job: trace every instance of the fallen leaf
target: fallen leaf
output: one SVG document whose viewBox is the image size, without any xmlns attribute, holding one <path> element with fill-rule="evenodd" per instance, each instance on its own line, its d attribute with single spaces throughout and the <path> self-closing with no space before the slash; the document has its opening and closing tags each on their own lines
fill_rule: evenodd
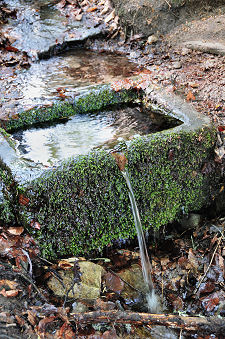
<svg viewBox="0 0 225 339">
<path fill-rule="evenodd" d="M 124 282 L 116 275 L 109 272 L 104 275 L 105 284 L 108 290 L 110 290 L 117 293 L 121 293 L 124 287 Z"/>
<path fill-rule="evenodd" d="M 4 48 L 8 51 L 13 52 L 18 52 L 20 51 L 16 48 L 10 45 L 8 45 Z"/>
<path fill-rule="evenodd" d="M 41 228 L 41 226 L 37 221 L 31 220 L 30 225 L 33 229 L 36 229 L 40 230 Z"/>
<path fill-rule="evenodd" d="M 201 294 L 208 293 L 212 292 L 215 288 L 215 286 L 213 282 L 207 281 L 209 282 L 203 283 L 201 284 L 199 288 L 200 295 Z"/>
<path fill-rule="evenodd" d="M 76 335 L 72 329 L 71 325 L 67 322 L 66 321 L 56 333 L 56 337 L 59 338 L 71 339 L 76 338 Z"/>
<path fill-rule="evenodd" d="M 17 282 L 5 279 L 4 280 L 0 280 L 0 286 L 6 285 L 11 289 L 15 289 L 18 285 L 18 283 Z"/>
<path fill-rule="evenodd" d="M 196 99 L 192 92 L 190 91 L 189 91 L 186 97 L 187 101 L 192 101 Z"/>
<path fill-rule="evenodd" d="M 52 316 L 48 317 L 43 318 L 45 319 L 40 320 L 40 321 L 38 325 L 38 330 L 41 332 L 45 332 L 45 329 L 48 324 L 52 322 L 56 319 L 56 316 Z"/>
<path fill-rule="evenodd" d="M 202 305 L 204 309 L 208 312 L 209 312 L 213 311 L 218 304 L 219 304 L 219 300 L 218 295 L 217 297 L 214 293 L 213 295 L 207 297 L 203 299 L 202 300 Z"/>
<path fill-rule="evenodd" d="M 21 235 L 23 233 L 24 229 L 23 227 L 9 227 L 7 230 L 10 234 L 15 235 Z"/>
<path fill-rule="evenodd" d="M 220 125 L 219 127 L 218 125 L 218 131 L 220 132 L 224 132 L 225 130 L 225 126 L 224 125 Z"/>
<path fill-rule="evenodd" d="M 21 316 L 15 315 L 15 318 L 17 322 L 19 325 L 20 327 L 21 325 L 21 327 L 25 325 L 25 320 L 20 317 Z"/>
<path fill-rule="evenodd" d="M 110 301 L 106 301 L 106 302 L 102 300 L 99 298 L 97 298 L 94 303 L 94 309 L 97 310 L 103 310 L 107 311 L 108 310 L 112 310 L 116 308 L 116 307 L 115 303 Z"/>
<path fill-rule="evenodd" d="M 91 7 L 87 9 L 87 12 L 92 12 L 97 10 L 99 8 L 97 7 Z"/>
<path fill-rule="evenodd" d="M 37 317 L 36 313 L 32 310 L 28 310 L 27 313 L 28 317 L 28 321 L 29 321 L 31 325 L 35 326 L 37 323 Z"/>
<path fill-rule="evenodd" d="M 65 259 L 66 260 L 60 260 L 58 264 L 59 267 L 65 270 L 70 269 L 74 266 L 74 264 L 69 262 Z"/>
<path fill-rule="evenodd" d="M 19 203 L 22 205 L 27 206 L 29 203 L 29 198 L 26 197 L 22 194 L 20 194 L 19 197 Z"/>
<path fill-rule="evenodd" d="M 194 254 L 192 249 L 190 247 L 188 255 L 188 260 L 194 270 L 197 272 L 199 265 L 198 260 L 197 260 L 195 255 Z"/>
<path fill-rule="evenodd" d="M 21 290 L 12 290 L 6 291 L 5 288 L 3 288 L 0 293 L 1 294 L 5 297 L 9 298 L 17 296 Z"/>
<path fill-rule="evenodd" d="M 182 311 L 183 309 L 184 304 L 182 299 L 178 296 L 177 296 L 174 294 L 169 294 L 168 296 L 168 300 L 172 305 L 174 309 L 174 310 L 178 310 Z"/>
<path fill-rule="evenodd" d="M 198 88 L 199 86 L 199 84 L 197 83 L 190 83 L 189 85 L 193 88 Z"/>
<path fill-rule="evenodd" d="M 161 262 L 161 266 L 167 266 L 167 265 L 170 261 L 171 260 L 167 257 L 163 258 L 161 258 L 160 261 Z"/>
</svg>

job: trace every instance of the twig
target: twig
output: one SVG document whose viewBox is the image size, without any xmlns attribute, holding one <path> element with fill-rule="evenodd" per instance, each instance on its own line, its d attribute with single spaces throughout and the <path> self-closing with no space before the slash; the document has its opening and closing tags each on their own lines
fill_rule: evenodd
<svg viewBox="0 0 225 339">
<path fill-rule="evenodd" d="M 170 9 L 171 7 L 171 5 L 168 0 L 165 0 L 165 1 L 168 5 Z"/>
<path fill-rule="evenodd" d="M 47 260 L 46 259 L 39 256 L 37 256 L 38 258 L 48 264 L 53 265 L 53 263 Z"/>
<path fill-rule="evenodd" d="M 219 239 L 216 247 L 213 253 L 212 257 L 208 266 L 204 274 L 200 280 L 196 288 L 193 293 L 194 294 L 196 294 L 201 284 L 205 278 L 211 266 L 216 253 L 219 246 L 223 237 L 223 234 Z"/>
<path fill-rule="evenodd" d="M 48 301 L 38 288 L 32 280 L 32 279 L 29 278 L 24 274 L 20 272 L 17 272 L 17 274 L 21 276 L 27 281 L 31 284 L 32 284 L 32 285 L 37 292 L 44 301 L 48 303 Z"/>
<path fill-rule="evenodd" d="M 168 327 L 176 329 L 182 329 L 185 331 L 191 331 L 200 334 L 212 333 L 218 336 L 223 336 L 225 332 L 225 325 L 224 320 L 217 317 L 194 317 L 174 315 L 162 314 L 156 314 L 128 312 L 113 310 L 108 311 L 97 311 L 81 313 L 71 313 L 70 316 L 69 321 L 74 322 L 78 324 L 103 323 L 117 323 L 139 325 L 159 325 Z"/>
</svg>

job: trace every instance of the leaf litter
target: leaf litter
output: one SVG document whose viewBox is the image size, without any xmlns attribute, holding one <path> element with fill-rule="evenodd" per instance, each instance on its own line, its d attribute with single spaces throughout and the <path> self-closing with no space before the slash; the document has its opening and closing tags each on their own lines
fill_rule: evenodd
<svg viewBox="0 0 225 339">
<path fill-rule="evenodd" d="M 25 232 L 23 226 L 2 226 L 0 230 L 0 300 L 1 304 L 0 319 L 5 325 L 5 333 L 9 337 L 16 335 L 22 338 L 115 338 L 150 337 L 152 326 L 142 327 L 142 332 L 135 326 L 111 324 L 107 325 L 80 325 L 70 317 L 79 308 L 90 312 L 98 310 L 133 310 L 145 302 L 143 292 L 124 279 L 120 273 L 126 270 L 131 271 L 141 267 L 139 253 L 133 249 L 137 244 L 127 244 L 127 248 L 116 249 L 110 248 L 104 253 L 104 258 L 91 258 L 104 268 L 101 286 L 100 297 L 94 301 L 57 297 L 47 286 L 48 279 L 54 274 L 60 280 L 58 273 L 61 269 L 73 271 L 73 284 L 80 284 L 79 262 L 85 258 L 62 259 L 52 264 L 40 257 L 38 247 L 33 238 Z M 86 12 L 96 17 L 96 22 L 103 21 L 112 27 L 109 37 L 120 36 L 118 41 L 112 42 L 112 40 L 87 42 L 87 46 L 101 50 L 119 50 L 126 53 L 135 59 L 139 56 L 139 62 L 147 68 L 142 74 L 142 78 L 136 82 L 130 79 L 116 82 L 112 84 L 115 91 L 135 85 L 137 89 L 146 88 L 148 81 L 165 86 L 168 90 L 183 96 L 186 100 L 191 102 L 198 111 L 210 115 L 215 122 L 219 123 L 217 148 L 215 161 L 222 163 L 224 156 L 224 96 L 223 89 L 224 57 L 210 56 L 203 53 L 179 49 L 175 50 L 161 43 L 157 45 L 147 43 L 143 46 L 142 37 L 134 36 L 126 41 L 124 37 L 109 1 L 91 1 L 61 0 L 57 5 L 63 14 L 81 20 Z M 225 316 L 225 294 L 224 290 L 225 276 L 224 262 L 225 258 L 224 219 L 220 218 L 206 222 L 195 229 L 187 229 L 182 233 L 169 229 L 168 233 L 154 245 L 148 244 L 152 259 L 153 277 L 155 287 L 163 302 L 165 312 L 195 316 Z M 1 79 L 14 77 L 17 69 L 30 67 L 30 61 L 26 54 L 15 49 L 7 35 L 0 37 L 0 63 L 2 68 Z M 0 13 L 0 24 L 5 23 L 9 17 L 15 17 L 15 11 L 9 11 L 1 0 Z M 127 299 L 121 294 L 127 286 L 140 297 L 133 299 L 131 293 Z M 65 90 L 59 88 L 58 95 L 64 98 Z M 25 197 L 20 197 L 21 204 L 27 204 Z M 202 338 L 192 332 L 192 338 Z M 213 81 L 217 77 L 217 84 Z M 34 227 L 38 226 L 32 221 Z M 179 67 L 175 62 L 180 62 Z"/>
</svg>

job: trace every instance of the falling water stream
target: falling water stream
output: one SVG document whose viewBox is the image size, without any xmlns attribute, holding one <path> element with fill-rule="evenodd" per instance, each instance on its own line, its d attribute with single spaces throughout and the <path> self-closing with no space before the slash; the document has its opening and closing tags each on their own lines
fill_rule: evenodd
<svg viewBox="0 0 225 339">
<path fill-rule="evenodd" d="M 140 217 L 139 212 L 135 198 L 131 183 L 129 177 L 128 171 L 125 168 L 122 173 L 126 181 L 129 191 L 129 196 L 131 204 L 133 214 L 136 228 L 138 240 L 140 251 L 141 262 L 142 266 L 142 270 L 144 281 L 148 290 L 146 296 L 148 308 L 149 312 L 154 313 L 158 313 L 161 307 L 159 299 L 155 292 L 152 280 L 151 271 L 152 273 L 152 267 L 149 258 L 147 248 L 143 231 Z"/>
</svg>

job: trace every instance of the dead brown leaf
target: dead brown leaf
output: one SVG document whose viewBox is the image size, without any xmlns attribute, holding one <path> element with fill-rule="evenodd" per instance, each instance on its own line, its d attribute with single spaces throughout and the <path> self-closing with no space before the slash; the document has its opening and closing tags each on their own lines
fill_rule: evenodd
<svg viewBox="0 0 225 339">
<path fill-rule="evenodd" d="M 6 291 L 5 288 L 3 288 L 0 293 L 1 294 L 5 297 L 9 298 L 17 296 L 21 290 L 12 290 Z"/>
<path fill-rule="evenodd" d="M 186 97 L 187 102 L 188 101 L 192 101 L 196 100 L 195 96 L 194 95 L 191 91 L 189 91 Z"/>
<path fill-rule="evenodd" d="M 15 235 L 21 235 L 23 233 L 24 229 L 25 228 L 21 227 L 17 226 L 19 227 L 9 227 L 7 230 L 10 234 Z"/>
<path fill-rule="evenodd" d="M 18 285 L 18 283 L 17 282 L 5 279 L 4 280 L 0 280 L 0 286 L 2 286 L 6 285 L 11 289 L 15 289 Z"/>
</svg>

